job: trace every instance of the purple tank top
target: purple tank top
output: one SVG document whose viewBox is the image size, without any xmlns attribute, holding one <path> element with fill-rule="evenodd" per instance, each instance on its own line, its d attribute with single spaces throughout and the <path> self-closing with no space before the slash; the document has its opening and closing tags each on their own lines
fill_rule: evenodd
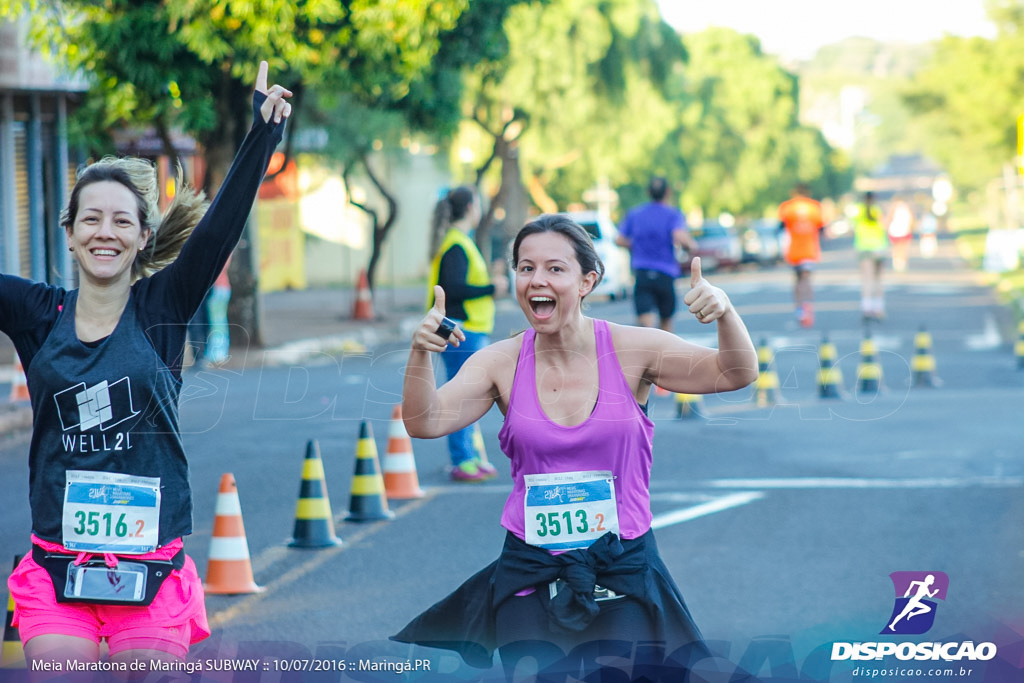
<svg viewBox="0 0 1024 683">
<path fill-rule="evenodd" d="M 615 491 L 621 538 L 636 539 L 649 529 L 652 518 L 649 501 L 649 486 L 654 425 L 637 403 L 624 376 L 613 347 L 609 325 L 606 321 L 594 319 L 598 360 L 599 388 L 596 406 L 588 418 L 579 425 L 568 427 L 557 424 L 547 417 L 540 404 L 537 392 L 534 342 L 536 334 L 532 328 L 525 331 L 504 424 L 498 435 L 501 449 L 510 458 L 513 488 L 503 510 L 501 525 L 525 541 L 524 501 L 525 495 L 524 475 L 599 470 L 610 470 L 615 476 Z"/>
</svg>

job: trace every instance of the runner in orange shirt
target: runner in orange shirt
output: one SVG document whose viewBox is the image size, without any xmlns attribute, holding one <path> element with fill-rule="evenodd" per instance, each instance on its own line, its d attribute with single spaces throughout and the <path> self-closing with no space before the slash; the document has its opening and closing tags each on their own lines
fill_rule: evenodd
<svg viewBox="0 0 1024 683">
<path fill-rule="evenodd" d="M 806 185 L 800 184 L 793 189 L 790 199 L 780 205 L 779 210 L 780 230 L 785 230 L 788 237 L 788 245 L 786 251 L 786 259 L 795 269 L 796 279 L 794 290 L 794 301 L 799 322 L 802 327 L 811 327 L 814 321 L 813 306 L 813 289 L 811 278 L 814 263 L 820 261 L 820 234 L 825 225 L 821 204 L 809 196 L 809 191 Z"/>
</svg>

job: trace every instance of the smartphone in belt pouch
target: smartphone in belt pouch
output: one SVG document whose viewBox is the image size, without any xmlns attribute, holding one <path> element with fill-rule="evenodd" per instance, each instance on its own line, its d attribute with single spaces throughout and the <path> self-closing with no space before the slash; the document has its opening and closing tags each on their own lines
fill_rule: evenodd
<svg viewBox="0 0 1024 683">
<path fill-rule="evenodd" d="M 88 600 L 121 601 L 128 603 L 141 601 L 145 593 L 146 566 L 122 561 L 117 567 L 79 565 L 69 564 L 68 579 L 65 589 L 65 596 Z"/>
</svg>

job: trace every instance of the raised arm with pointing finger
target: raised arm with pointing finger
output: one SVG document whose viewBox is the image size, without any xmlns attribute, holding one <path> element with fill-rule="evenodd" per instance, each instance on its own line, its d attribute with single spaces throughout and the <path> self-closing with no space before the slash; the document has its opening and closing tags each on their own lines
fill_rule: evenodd
<svg viewBox="0 0 1024 683">
<path fill-rule="evenodd" d="M 71 290 L 0 274 L 0 329 L 11 337 L 25 368 L 33 409 L 33 430 L 29 453 L 29 500 L 32 516 L 31 549 L 8 579 L 8 588 L 18 607 L 14 617 L 32 670 L 43 670 L 50 662 L 98 662 L 104 639 L 112 663 L 184 661 L 192 644 L 209 636 L 202 583 L 183 547 L 183 537 L 192 533 L 192 503 L 188 467 L 178 424 L 178 403 L 187 324 L 237 242 L 290 112 L 287 88 L 267 85 L 267 63 L 261 63 L 253 97 L 253 122 L 214 201 L 207 208 L 202 195 L 180 184 L 171 206 L 161 212 L 157 171 L 150 160 L 107 157 L 81 170 L 60 221 L 66 243 L 78 266 L 79 286 Z M 119 491 L 116 502 L 106 494 Z"/>
</svg>

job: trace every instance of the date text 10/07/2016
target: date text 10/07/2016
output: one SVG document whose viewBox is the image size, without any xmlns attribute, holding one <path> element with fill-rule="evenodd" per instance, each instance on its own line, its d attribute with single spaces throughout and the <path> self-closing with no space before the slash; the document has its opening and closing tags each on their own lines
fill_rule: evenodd
<svg viewBox="0 0 1024 683">
<path fill-rule="evenodd" d="M 398 673 L 417 671 L 430 671 L 431 664 L 430 659 L 392 660 L 359 659 L 355 660 L 335 659 L 255 659 L 200 659 L 189 661 L 173 661 L 151 660 L 82 662 L 73 660 L 62 661 L 52 660 L 33 660 L 30 667 L 35 671 L 72 672 L 95 671 L 120 671 L 183 672 L 188 674 L 216 671 L 226 672 L 239 671 L 311 672 L 320 671 L 380 671 Z"/>
</svg>

